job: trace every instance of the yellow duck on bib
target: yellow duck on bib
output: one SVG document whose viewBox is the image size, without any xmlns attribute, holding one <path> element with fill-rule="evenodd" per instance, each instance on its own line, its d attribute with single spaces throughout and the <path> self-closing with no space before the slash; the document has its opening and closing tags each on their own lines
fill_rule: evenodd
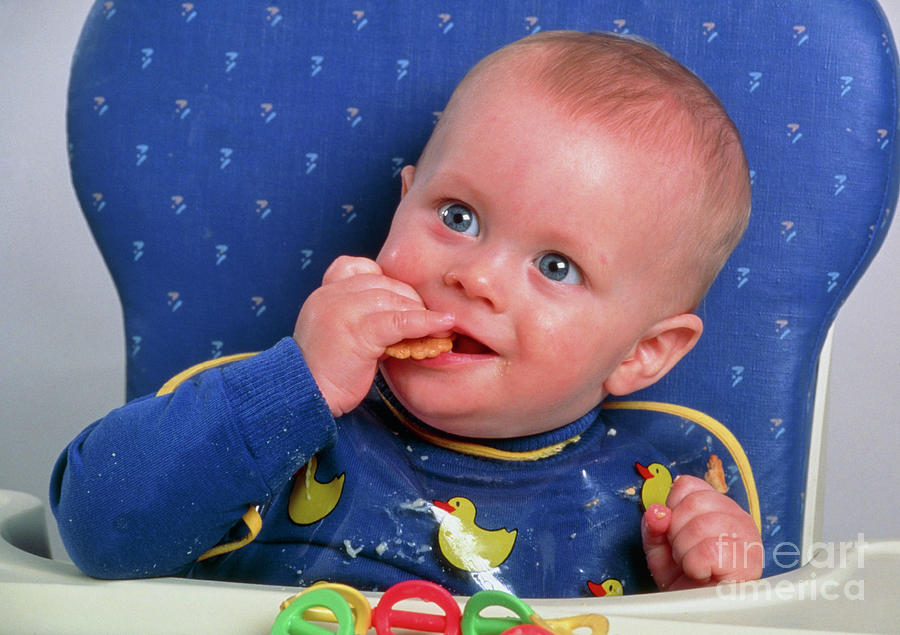
<svg viewBox="0 0 900 635">
<path fill-rule="evenodd" d="M 341 496 L 345 478 L 345 474 L 340 474 L 327 483 L 320 482 L 315 478 L 318 465 L 317 459 L 314 455 L 303 469 L 297 472 L 294 478 L 294 483 L 289 502 L 289 516 L 294 523 L 302 525 L 309 525 L 327 516 L 336 506 Z"/>
<path fill-rule="evenodd" d="M 608 578 L 599 583 L 600 584 L 590 581 L 587 582 L 588 587 L 592 594 L 597 597 L 620 596 L 624 594 L 624 588 L 622 582 L 615 578 Z"/>
<path fill-rule="evenodd" d="M 455 497 L 446 502 L 434 500 L 433 504 L 446 513 L 439 526 L 438 539 L 440 550 L 449 563 L 460 569 L 472 572 L 487 571 L 502 564 L 511 553 L 516 539 L 517 531 L 502 529 L 490 530 L 479 527 L 475 522 L 476 508 L 472 501 L 463 497 Z"/>
<path fill-rule="evenodd" d="M 648 509 L 650 505 L 655 504 L 665 505 L 667 498 L 672 486 L 673 480 L 670 471 L 663 465 L 659 463 L 652 463 L 646 467 L 640 463 L 635 462 L 635 467 L 638 472 L 645 480 L 641 490 L 641 498 L 644 509 Z"/>
</svg>

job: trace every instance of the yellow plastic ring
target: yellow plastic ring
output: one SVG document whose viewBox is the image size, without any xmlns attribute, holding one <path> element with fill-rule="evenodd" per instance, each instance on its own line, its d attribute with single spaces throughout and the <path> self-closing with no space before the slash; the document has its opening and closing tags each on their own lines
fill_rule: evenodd
<svg viewBox="0 0 900 635">
<path fill-rule="evenodd" d="M 372 609 L 367 599 L 361 592 L 350 586 L 338 583 L 318 582 L 308 588 L 286 600 L 281 605 L 282 610 L 296 599 L 313 590 L 322 589 L 328 589 L 337 592 L 349 606 L 354 617 L 354 635 L 363 635 L 369 630 L 372 624 Z M 324 622 L 335 622 L 334 614 L 327 609 L 320 607 L 312 607 L 307 609 L 304 615 L 307 619 Z"/>
</svg>

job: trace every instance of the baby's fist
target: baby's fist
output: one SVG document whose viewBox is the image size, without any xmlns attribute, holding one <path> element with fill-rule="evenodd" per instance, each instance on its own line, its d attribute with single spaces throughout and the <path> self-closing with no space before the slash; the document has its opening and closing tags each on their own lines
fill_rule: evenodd
<svg viewBox="0 0 900 635">
<path fill-rule="evenodd" d="M 454 316 L 428 310 L 414 288 L 400 281 L 387 277 L 375 261 L 365 258 L 343 256 L 336 259 L 325 272 L 322 285 L 310 294 L 301 308 L 294 330 L 294 338 L 302 352 L 307 365 L 333 415 L 340 416 L 355 408 L 366 395 L 376 374 L 378 360 L 384 355 L 386 347 L 402 340 L 422 337 L 447 331 L 453 324 Z"/>
<path fill-rule="evenodd" d="M 651 505 L 643 516 L 641 530 L 644 549 L 650 571 L 660 589 L 669 590 L 709 586 L 722 581 L 740 581 L 760 578 L 762 572 L 763 549 L 759 532 L 752 518 L 735 501 L 716 491 L 703 480 L 688 476 L 681 476 L 675 480 L 665 505 Z"/>
</svg>

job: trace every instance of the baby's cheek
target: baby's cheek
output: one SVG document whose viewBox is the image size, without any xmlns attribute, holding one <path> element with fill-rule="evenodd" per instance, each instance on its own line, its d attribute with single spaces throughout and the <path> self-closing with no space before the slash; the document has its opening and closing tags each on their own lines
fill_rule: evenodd
<svg viewBox="0 0 900 635">
<path fill-rule="evenodd" d="M 580 393 L 582 398 L 602 400 L 602 385 L 616 363 L 606 351 L 608 338 L 598 336 L 598 327 L 593 321 L 581 320 L 578 315 L 538 316 L 528 334 L 520 339 L 532 359 L 539 361 L 539 367 L 543 369 L 544 381 L 557 383 L 560 389 L 566 385 L 573 394 L 573 398 Z"/>
<path fill-rule="evenodd" d="M 385 275 L 408 284 L 419 290 L 423 285 L 440 283 L 445 272 L 446 265 L 442 246 L 429 238 L 425 232 L 413 231 L 403 233 L 388 241 L 378 258 L 378 262 L 382 267 Z"/>
<path fill-rule="evenodd" d="M 578 377 L 587 371 L 590 361 L 584 346 L 583 338 L 570 337 L 570 333 L 564 324 L 557 323 L 552 319 L 540 319 L 531 322 L 524 328 L 519 329 L 518 340 L 522 357 L 530 361 L 529 366 L 535 373 L 539 373 L 544 382 L 562 387 L 571 384 L 574 378 Z"/>
<path fill-rule="evenodd" d="M 408 258 L 412 250 L 408 245 L 404 245 L 403 241 L 395 239 L 390 235 L 377 257 L 376 261 L 382 269 L 384 274 L 395 279 L 402 279 L 399 275 L 406 269 L 405 262 Z"/>
<path fill-rule="evenodd" d="M 546 357 L 549 362 L 563 360 L 568 364 L 577 363 L 582 358 L 589 355 L 585 345 L 595 327 L 588 328 L 576 311 L 542 308 L 537 301 L 527 311 L 523 321 L 526 325 L 520 327 L 520 340 L 531 354 Z"/>
<path fill-rule="evenodd" d="M 415 248 L 401 247 L 379 255 L 377 262 L 382 268 L 384 275 L 390 278 L 400 281 L 417 288 L 422 279 L 423 257 Z"/>
</svg>

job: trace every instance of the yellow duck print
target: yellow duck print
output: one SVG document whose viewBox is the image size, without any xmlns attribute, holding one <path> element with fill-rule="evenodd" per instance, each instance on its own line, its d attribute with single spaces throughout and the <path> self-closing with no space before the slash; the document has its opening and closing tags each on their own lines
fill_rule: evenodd
<svg viewBox="0 0 900 635">
<path fill-rule="evenodd" d="M 671 489 L 673 480 L 670 471 L 663 465 L 659 463 L 652 463 L 647 467 L 638 462 L 635 462 L 635 467 L 638 472 L 645 480 L 641 490 L 641 498 L 644 510 L 648 509 L 650 505 L 656 504 L 660 504 L 664 505 Z"/>
<path fill-rule="evenodd" d="M 593 595 L 598 597 L 617 596 L 623 595 L 624 589 L 622 582 L 615 578 L 607 578 L 599 584 L 591 581 L 587 581 L 587 586 Z"/>
<path fill-rule="evenodd" d="M 503 528 L 489 531 L 475 524 L 476 508 L 472 501 L 463 497 L 455 497 L 446 502 L 434 500 L 433 505 L 447 513 L 441 521 L 438 532 L 438 541 L 441 552 L 450 564 L 460 569 L 472 572 L 487 571 L 502 564 L 509 556 L 516 540 L 517 530 L 509 531 Z"/>
<path fill-rule="evenodd" d="M 341 496 L 345 478 L 343 473 L 326 483 L 319 482 L 315 477 L 318 465 L 317 459 L 314 455 L 303 469 L 302 467 L 295 476 L 294 483 L 289 502 L 289 515 L 294 524 L 307 525 L 317 522 L 329 514 L 336 506 Z"/>
</svg>

